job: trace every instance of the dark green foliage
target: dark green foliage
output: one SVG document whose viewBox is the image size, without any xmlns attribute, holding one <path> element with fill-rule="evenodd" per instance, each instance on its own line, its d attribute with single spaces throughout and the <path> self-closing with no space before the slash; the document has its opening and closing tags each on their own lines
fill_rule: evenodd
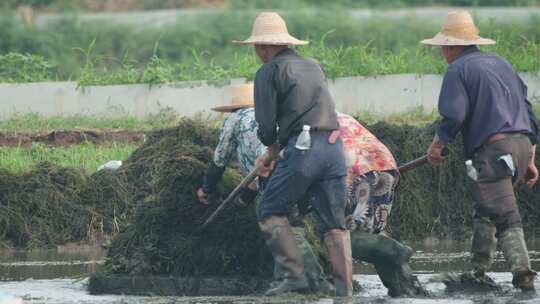
<svg viewBox="0 0 540 304">
<path fill-rule="evenodd" d="M 425 165 L 403 175 L 400 181 L 398 192 L 392 211 L 391 220 L 391 229 L 394 236 L 403 239 L 411 240 L 420 239 L 431 234 L 463 239 L 470 229 L 472 200 L 468 191 L 461 145 L 459 142 L 450 146 L 450 155 L 439 169 L 434 169 L 429 165 Z M 399 164 L 406 162 L 425 155 L 435 132 L 435 125 L 430 125 L 423 127 L 404 125 L 395 125 L 381 122 L 369 126 L 370 130 L 390 148 Z"/>
<path fill-rule="evenodd" d="M 83 206 L 77 204 L 79 187 L 85 183 L 86 179 L 83 171 L 74 169 L 59 168 L 47 163 L 42 163 L 33 170 L 23 174 L 13 174 L 4 170 L 0 171 L 0 241 L 7 245 L 19 247 L 44 247 L 84 238 L 86 237 L 87 212 Z"/>
<path fill-rule="evenodd" d="M 253 206 L 234 205 L 226 209 L 207 230 L 200 234 L 195 231 L 215 207 L 206 207 L 196 201 L 195 193 L 200 184 L 207 165 L 211 161 L 212 151 L 217 134 L 206 130 L 199 124 L 196 129 L 185 126 L 184 127 L 161 130 L 149 136 L 148 141 L 129 158 L 123 168 L 129 175 L 130 185 L 134 187 L 137 204 L 133 221 L 114 240 L 110 249 L 106 266 L 107 271 L 131 275 L 148 274 L 172 274 L 184 276 L 203 275 L 233 275 L 244 274 L 257 275 L 270 273 L 270 258 L 265 248 L 259 232 Z M 229 170 L 224 177 L 223 193 L 229 192 L 240 179 L 238 173 Z M 201 133 L 193 134 L 194 129 Z"/>
<path fill-rule="evenodd" d="M 406 240 L 420 240 L 429 235 L 441 236 L 459 240 L 466 240 L 470 235 L 471 229 L 473 201 L 469 189 L 468 177 L 466 175 L 461 140 L 457 139 L 455 143 L 449 146 L 450 154 L 440 168 L 434 169 L 428 164 L 406 173 L 402 176 L 392 211 L 390 223 L 393 236 Z M 370 130 L 380 138 L 391 150 L 394 154 L 399 165 L 419 157 L 425 154 L 432 140 L 435 130 L 435 124 L 424 127 L 405 125 L 395 125 L 381 122 L 368 126 Z M 522 187 L 518 190 L 518 202 L 527 235 L 535 235 L 540 215 L 537 204 L 540 199 L 540 192 L 537 184 L 532 191 Z M 537 156 L 537 167 L 540 163 Z"/>
<path fill-rule="evenodd" d="M 194 231 L 217 205 L 205 206 L 197 202 L 195 195 L 217 140 L 218 130 L 210 127 L 205 122 L 183 119 L 177 127 L 151 132 L 142 146 L 132 153 L 121 168 L 115 171 L 101 171 L 89 176 L 78 170 L 59 168 L 49 164 L 42 164 L 30 172 L 18 174 L 0 170 L 0 242 L 6 245 L 21 247 L 35 247 L 50 246 L 71 241 L 90 241 L 99 236 L 115 235 L 104 270 L 108 273 L 135 275 L 156 274 L 172 274 L 182 276 L 207 275 L 270 275 L 272 268 L 271 258 L 265 247 L 257 225 L 254 207 L 236 203 L 227 208 L 206 231 L 199 234 Z M 463 240 L 470 236 L 473 203 L 469 194 L 461 148 L 459 140 L 448 148 L 452 151 L 441 167 L 436 169 L 426 165 L 402 175 L 390 222 L 393 236 L 405 240 L 420 240 L 429 235 Z M 368 126 L 394 153 L 400 164 L 423 155 L 430 144 L 436 125 L 420 126 L 398 125 L 379 122 Z M 540 220 L 540 213 L 536 205 L 540 198 L 538 186 L 531 190 L 519 190 L 519 201 L 526 233 L 532 236 Z M 223 197 L 241 180 L 236 170 L 227 170 L 220 190 Z M 318 255 L 323 252 L 311 225 L 307 226 Z M 221 198 L 213 197 L 214 202 Z"/>
</svg>

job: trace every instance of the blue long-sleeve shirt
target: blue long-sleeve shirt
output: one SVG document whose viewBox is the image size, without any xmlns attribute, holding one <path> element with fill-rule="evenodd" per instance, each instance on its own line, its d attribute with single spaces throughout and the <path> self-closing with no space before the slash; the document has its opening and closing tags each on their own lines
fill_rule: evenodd
<svg viewBox="0 0 540 304">
<path fill-rule="evenodd" d="M 465 155 L 471 156 L 475 150 L 482 146 L 491 135 L 498 133 L 524 133 L 529 135 L 535 143 L 538 139 L 538 126 L 536 117 L 533 112 L 531 103 L 527 99 L 527 87 L 512 66 L 504 59 L 494 54 L 483 53 L 475 46 L 471 46 L 462 51 L 456 60 L 450 65 L 444 78 L 440 94 L 438 107 L 440 113 L 443 118 L 437 133 L 442 142 L 447 143 L 453 140 L 460 131 L 464 140 Z"/>
</svg>

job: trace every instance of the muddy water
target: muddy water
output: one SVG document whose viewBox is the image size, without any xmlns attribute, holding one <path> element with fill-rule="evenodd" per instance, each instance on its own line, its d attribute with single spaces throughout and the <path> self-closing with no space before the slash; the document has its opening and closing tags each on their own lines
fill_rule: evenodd
<svg viewBox="0 0 540 304">
<path fill-rule="evenodd" d="M 61 304 L 68 303 L 122 303 L 135 304 L 158 303 L 223 303 L 340 303 L 332 299 L 321 299 L 292 296 L 280 298 L 245 297 L 153 297 L 113 296 L 94 296 L 86 293 L 87 276 L 103 264 L 104 250 L 99 247 L 79 246 L 63 246 L 52 250 L 30 251 L 0 251 L 0 304 L 6 294 L 22 297 L 25 303 Z M 392 299 L 386 296 L 386 290 L 369 265 L 362 263 L 355 263 L 355 278 L 363 288 L 362 292 L 355 297 L 352 303 L 404 303 L 417 304 L 440 303 L 454 304 L 469 303 L 540 303 L 540 297 L 522 295 L 511 288 L 511 275 L 507 272 L 499 272 L 507 269 L 501 254 L 498 253 L 491 276 L 503 287 L 503 292 L 496 294 L 445 294 L 444 285 L 438 281 L 438 273 L 446 271 L 459 271 L 466 270 L 468 266 L 468 244 L 433 239 L 412 245 L 416 249 L 416 253 L 411 262 L 412 267 L 418 275 L 420 280 L 432 294 L 429 298 L 417 299 Z M 540 241 L 528 241 L 533 268 L 540 269 Z M 539 281 L 536 289 L 540 288 Z"/>
<path fill-rule="evenodd" d="M 59 246 L 55 249 L 27 251 L 10 251 L 6 250 L 0 251 L 0 281 L 20 281 L 28 279 L 40 280 L 47 279 L 87 276 L 96 271 L 99 266 L 103 263 L 105 253 L 104 249 L 98 246 L 89 246 L 68 245 L 64 246 Z"/>
</svg>

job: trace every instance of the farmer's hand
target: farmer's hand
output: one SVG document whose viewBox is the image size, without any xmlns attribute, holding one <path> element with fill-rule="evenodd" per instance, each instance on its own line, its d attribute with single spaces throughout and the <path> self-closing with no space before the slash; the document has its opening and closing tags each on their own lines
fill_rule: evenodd
<svg viewBox="0 0 540 304">
<path fill-rule="evenodd" d="M 275 165 L 275 160 L 270 161 L 269 165 L 265 165 L 265 164 L 270 156 L 270 153 L 267 149 L 267 151 L 258 157 L 255 162 L 255 166 L 261 168 L 258 174 L 259 176 L 264 177 L 268 177 L 273 170 Z"/>
<path fill-rule="evenodd" d="M 197 191 L 197 197 L 199 202 L 203 204 L 208 205 L 208 197 L 206 193 L 204 191 L 202 187 L 200 187 Z"/>
<path fill-rule="evenodd" d="M 427 152 L 427 158 L 429 163 L 433 166 L 438 166 L 445 158 L 442 154 L 443 146 L 439 139 L 437 135 L 436 134 Z"/>
<path fill-rule="evenodd" d="M 534 163 L 533 161 L 532 163 L 530 163 L 527 169 L 526 176 L 525 174 L 526 185 L 530 188 L 532 188 L 537 181 L 539 176 L 539 172 L 537 168 Z"/>
<path fill-rule="evenodd" d="M 268 177 L 273 170 L 275 166 L 276 160 L 278 158 L 280 149 L 279 144 L 274 144 L 269 146 L 267 150 L 261 155 L 256 159 L 255 165 L 261 168 L 258 175 L 262 177 Z"/>
</svg>

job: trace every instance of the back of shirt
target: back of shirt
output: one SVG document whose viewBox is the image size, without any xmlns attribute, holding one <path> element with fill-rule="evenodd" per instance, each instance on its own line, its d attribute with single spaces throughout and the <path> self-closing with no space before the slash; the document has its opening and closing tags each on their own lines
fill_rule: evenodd
<svg viewBox="0 0 540 304">
<path fill-rule="evenodd" d="M 532 133 L 531 120 L 529 109 L 530 105 L 526 99 L 526 88 L 519 76 L 510 64 L 504 59 L 497 55 L 480 52 L 475 46 L 464 51 L 449 67 L 444 80 L 439 101 L 439 110 L 444 118 L 439 133 L 442 140 L 446 142 L 453 138 L 460 130 L 463 135 L 466 153 L 470 155 L 486 141 L 492 134 L 515 132 Z"/>
<path fill-rule="evenodd" d="M 299 133 L 304 125 L 310 125 L 313 130 L 334 130 L 338 128 L 334 102 L 329 92 L 324 74 L 318 63 L 312 59 L 304 58 L 291 49 L 285 49 L 270 61 L 262 66 L 257 73 L 255 81 L 255 100 L 256 118 L 259 125 L 259 136 L 265 145 L 270 145 L 276 141 L 276 137 L 281 144 L 285 145 L 290 137 Z M 279 126 L 279 135 L 275 130 Z"/>
<path fill-rule="evenodd" d="M 355 177 L 360 176 L 372 171 L 393 171 L 397 170 L 397 165 L 393 155 L 389 149 L 373 134 L 355 119 L 351 116 L 343 113 L 338 113 L 338 117 L 340 136 L 343 142 L 343 146 L 347 167 L 347 184 L 351 186 Z"/>
</svg>

